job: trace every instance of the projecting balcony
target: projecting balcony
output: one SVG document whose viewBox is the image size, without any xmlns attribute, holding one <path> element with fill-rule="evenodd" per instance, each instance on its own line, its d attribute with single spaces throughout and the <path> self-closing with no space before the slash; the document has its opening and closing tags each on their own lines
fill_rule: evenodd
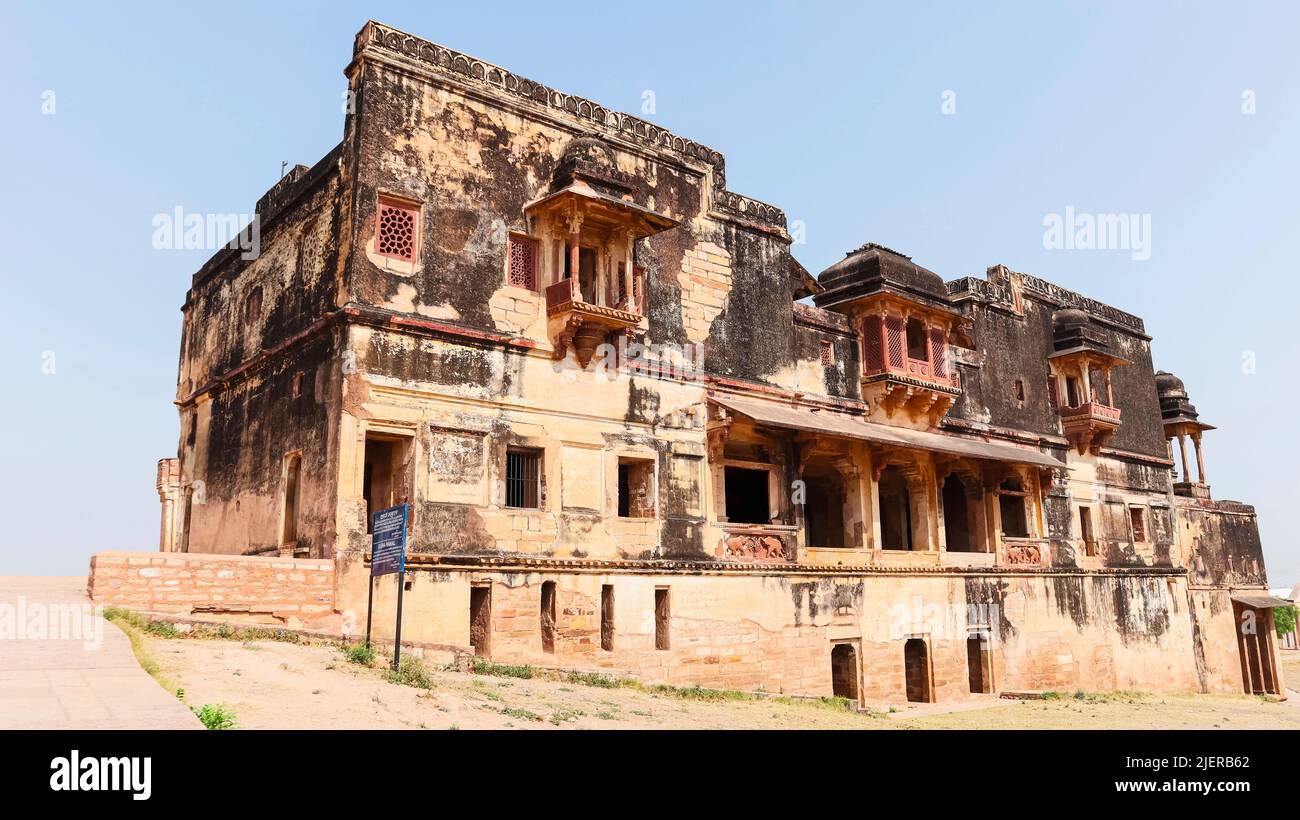
<svg viewBox="0 0 1300 820">
<path fill-rule="evenodd" d="M 546 303 L 548 319 L 552 327 L 555 340 L 555 358 L 563 359 L 569 348 L 573 348 L 581 365 L 586 367 L 598 345 L 609 340 L 611 334 L 622 333 L 636 327 L 642 321 L 642 311 L 638 304 L 625 298 L 618 301 L 615 306 L 596 304 L 597 297 L 585 298 L 576 276 L 559 281 L 546 288 Z"/>
<path fill-rule="evenodd" d="M 1121 419 L 1121 409 L 1094 401 L 1071 407 L 1061 407 L 1059 411 L 1063 432 L 1080 455 L 1087 453 L 1097 454 L 1119 427 Z"/>
<path fill-rule="evenodd" d="M 960 393 L 959 381 L 955 373 L 949 373 L 943 364 L 937 367 L 930 361 L 903 356 L 901 364 L 892 366 L 887 363 L 880 367 L 865 370 L 861 379 L 864 396 L 876 406 L 883 407 L 890 417 L 902 410 L 915 417 L 930 416 L 933 424 L 946 413 Z"/>
</svg>

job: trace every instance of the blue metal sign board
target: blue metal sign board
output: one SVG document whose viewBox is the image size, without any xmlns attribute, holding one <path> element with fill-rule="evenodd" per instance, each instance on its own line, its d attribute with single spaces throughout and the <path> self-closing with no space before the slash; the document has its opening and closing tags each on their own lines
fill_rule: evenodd
<svg viewBox="0 0 1300 820">
<path fill-rule="evenodd" d="M 372 529 L 372 550 L 371 577 L 403 572 L 404 568 L 407 528 L 408 504 L 402 504 L 375 512 L 373 516 Z"/>
</svg>

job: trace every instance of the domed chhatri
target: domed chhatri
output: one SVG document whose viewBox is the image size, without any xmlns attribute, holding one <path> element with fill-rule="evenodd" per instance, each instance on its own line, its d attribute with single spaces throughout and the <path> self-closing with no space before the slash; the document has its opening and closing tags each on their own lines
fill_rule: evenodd
<svg viewBox="0 0 1300 820">
<path fill-rule="evenodd" d="M 1088 313 L 1080 308 L 1064 308 L 1053 313 L 1053 348 L 1057 352 L 1088 349 L 1104 353 L 1109 346 L 1106 337 L 1093 323 Z"/>
<path fill-rule="evenodd" d="M 1049 356 L 1049 389 L 1054 397 L 1053 402 L 1060 416 L 1063 433 L 1080 454 L 1090 453 L 1096 456 L 1118 430 L 1121 422 L 1121 410 L 1115 406 L 1112 369 L 1131 363 L 1109 351 L 1110 342 L 1087 311 L 1071 307 L 1057 310 L 1052 314 L 1052 339 L 1053 351 Z"/>
<path fill-rule="evenodd" d="M 816 306 L 846 315 L 860 332 L 862 352 L 861 389 L 872 419 L 926 428 L 935 427 L 960 393 L 960 385 L 948 351 L 953 335 L 964 329 L 966 320 L 951 304 L 943 278 L 897 251 L 869 242 L 847 253 L 845 258 L 821 272 L 817 282 L 825 289 L 813 297 Z"/>
<path fill-rule="evenodd" d="M 1175 476 L 1174 494 L 1208 499 L 1210 495 L 1201 440 L 1204 432 L 1216 428 L 1201 421 L 1195 405 L 1191 403 L 1183 381 L 1168 371 L 1159 371 L 1154 375 L 1165 437 L 1169 448 L 1169 459 L 1174 462 Z M 1193 445 L 1194 458 L 1189 458 L 1186 443 L 1190 437 Z M 1175 440 L 1178 446 L 1174 448 Z"/>
<path fill-rule="evenodd" d="M 637 181 L 633 176 L 618 169 L 614 150 L 606 141 L 595 137 L 584 136 L 571 139 L 565 146 L 554 170 L 551 190 L 557 191 L 577 181 L 589 184 L 609 195 L 620 197 L 629 195 L 636 189 Z"/>
<path fill-rule="evenodd" d="M 560 159 L 561 164 L 573 162 L 586 162 L 606 169 L 615 167 L 615 158 L 612 148 L 604 141 L 595 137 L 577 137 L 567 144 Z"/>
<path fill-rule="evenodd" d="M 1054 328 L 1058 330 L 1067 330 L 1085 326 L 1089 323 L 1089 318 L 1086 312 L 1077 308 L 1068 308 L 1056 312 L 1053 316 L 1053 320 Z"/>
<path fill-rule="evenodd" d="M 891 292 L 929 304 L 946 308 L 950 304 L 946 286 L 941 276 L 917 264 L 909 257 L 879 244 L 869 242 L 845 254 L 845 258 L 824 270 L 818 277 L 818 282 L 826 289 L 814 299 L 817 307 L 830 308 L 867 295 L 884 292 Z"/>
<path fill-rule="evenodd" d="M 1157 372 L 1155 378 L 1158 396 L 1162 398 L 1188 398 L 1184 382 L 1173 374 L 1163 370 Z"/>
</svg>

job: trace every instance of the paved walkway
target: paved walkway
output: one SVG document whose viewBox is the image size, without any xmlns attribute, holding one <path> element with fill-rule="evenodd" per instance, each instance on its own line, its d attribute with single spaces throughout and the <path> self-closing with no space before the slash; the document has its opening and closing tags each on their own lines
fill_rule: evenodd
<svg viewBox="0 0 1300 820">
<path fill-rule="evenodd" d="M 126 635 L 114 625 L 89 613 L 84 577 L 0 577 L 0 729 L 130 729 L 203 728 L 187 707 L 167 692 L 139 666 Z"/>
</svg>

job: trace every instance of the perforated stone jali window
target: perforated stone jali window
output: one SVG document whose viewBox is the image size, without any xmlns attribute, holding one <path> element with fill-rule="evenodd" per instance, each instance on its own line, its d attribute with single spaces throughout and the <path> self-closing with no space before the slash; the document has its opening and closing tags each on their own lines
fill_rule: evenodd
<svg viewBox="0 0 1300 820">
<path fill-rule="evenodd" d="M 376 240 L 376 249 L 379 254 L 406 261 L 412 262 L 416 260 L 418 248 L 419 209 L 416 205 L 382 197 L 378 204 Z"/>
<path fill-rule="evenodd" d="M 538 248 L 538 242 L 530 237 L 519 235 L 511 235 L 509 241 L 509 285 L 536 291 L 536 279 Z"/>
</svg>

